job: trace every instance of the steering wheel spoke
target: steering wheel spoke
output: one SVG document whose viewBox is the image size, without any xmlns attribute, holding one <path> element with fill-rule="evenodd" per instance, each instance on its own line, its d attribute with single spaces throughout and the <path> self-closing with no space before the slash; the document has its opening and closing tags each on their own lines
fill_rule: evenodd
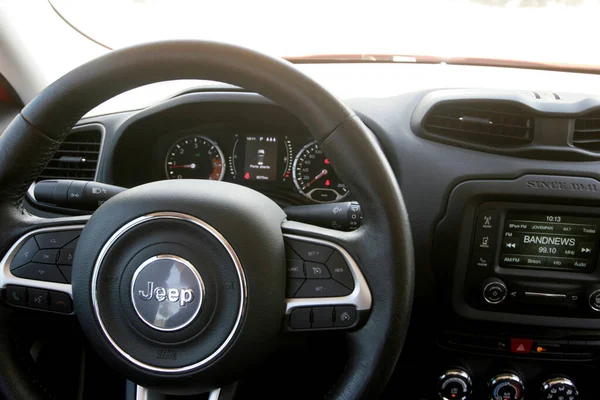
<svg viewBox="0 0 600 400">
<path fill-rule="evenodd" d="M 349 330 L 357 328 L 365 321 L 371 308 L 372 300 L 371 292 L 356 260 L 350 252 L 357 237 L 354 232 L 340 232 L 301 223 L 285 221 L 282 226 L 286 250 L 286 303 L 284 323 L 283 327 L 284 331 L 293 331 Z"/>
<path fill-rule="evenodd" d="M 71 281 L 72 263 L 79 236 L 88 217 L 58 218 L 53 225 L 51 220 L 46 220 L 47 224 L 41 229 L 37 223 L 37 228 L 29 231 L 16 239 L 0 261 L 0 287 L 5 290 L 5 302 L 12 306 L 62 314 L 73 314 Z"/>
</svg>

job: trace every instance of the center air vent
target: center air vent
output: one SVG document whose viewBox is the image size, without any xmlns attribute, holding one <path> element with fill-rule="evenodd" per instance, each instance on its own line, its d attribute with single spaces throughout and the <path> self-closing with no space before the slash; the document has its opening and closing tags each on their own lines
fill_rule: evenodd
<svg viewBox="0 0 600 400">
<path fill-rule="evenodd" d="M 37 180 L 52 179 L 73 179 L 94 181 L 99 157 L 102 138 L 102 131 L 98 128 L 93 126 L 77 127 L 69 134 L 48 163 Z"/>
<path fill-rule="evenodd" d="M 575 119 L 574 129 L 572 142 L 574 146 L 593 151 L 600 151 L 600 110 L 582 117 Z"/>
<path fill-rule="evenodd" d="M 532 142 L 534 130 L 534 117 L 515 105 L 508 102 L 488 101 L 457 101 L 441 103 L 435 106 L 424 118 L 423 127 L 427 133 L 459 141 L 490 145 L 506 146 L 527 144 Z"/>
</svg>

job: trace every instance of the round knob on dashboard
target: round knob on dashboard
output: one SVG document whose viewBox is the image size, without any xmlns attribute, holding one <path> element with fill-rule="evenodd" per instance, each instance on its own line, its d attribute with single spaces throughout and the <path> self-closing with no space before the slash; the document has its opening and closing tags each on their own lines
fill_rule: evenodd
<svg viewBox="0 0 600 400">
<path fill-rule="evenodd" d="M 488 385 L 489 386 L 490 400 L 520 400 L 524 398 L 524 386 L 521 379 L 517 375 L 510 373 L 503 373 L 505 374 L 500 374 L 491 379 Z"/>
<path fill-rule="evenodd" d="M 589 305 L 592 310 L 598 312 L 600 312 L 600 289 L 596 289 L 591 292 L 588 298 L 589 300 Z"/>
<path fill-rule="evenodd" d="M 445 371 L 439 378 L 438 391 L 440 399 L 445 400 L 466 400 L 471 393 L 472 385 L 471 379 L 467 372 L 458 368 L 453 368 Z"/>
<path fill-rule="evenodd" d="M 486 302 L 494 305 L 502 303 L 506 299 L 507 293 L 507 287 L 501 279 L 497 278 L 488 278 L 483 281 L 481 285 L 483 297 Z"/>
<path fill-rule="evenodd" d="M 558 399 L 569 400 L 577 400 L 579 394 L 574 383 L 570 379 L 566 377 L 559 376 L 549 379 L 542 384 L 542 394 L 541 399 L 560 400 Z"/>
</svg>

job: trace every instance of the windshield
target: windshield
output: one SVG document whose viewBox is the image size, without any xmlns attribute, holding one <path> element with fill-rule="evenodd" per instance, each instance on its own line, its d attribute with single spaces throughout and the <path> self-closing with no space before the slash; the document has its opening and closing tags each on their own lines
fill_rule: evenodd
<svg viewBox="0 0 600 400">
<path fill-rule="evenodd" d="M 421 58 L 399 56 L 432 56 L 436 59 L 466 58 L 477 59 L 504 60 L 549 64 L 556 68 L 587 67 L 594 69 L 600 67 L 600 54 L 596 42 L 600 1 L 578 0 L 443 0 L 391 1 L 317 0 L 287 1 L 278 0 L 216 1 L 186 0 L 50 0 L 56 11 L 76 29 L 93 40 L 111 49 L 149 41 L 172 39 L 200 39 L 221 41 L 245 46 L 274 55 L 292 58 L 315 56 L 321 60 L 350 59 L 400 61 L 417 61 Z M 372 55 L 389 56 L 379 58 Z"/>
</svg>

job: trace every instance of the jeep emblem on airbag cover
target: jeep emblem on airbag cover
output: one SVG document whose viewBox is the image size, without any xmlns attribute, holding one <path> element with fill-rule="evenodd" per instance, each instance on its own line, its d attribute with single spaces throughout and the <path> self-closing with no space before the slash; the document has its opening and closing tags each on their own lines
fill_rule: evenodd
<svg viewBox="0 0 600 400">
<path fill-rule="evenodd" d="M 135 272 L 132 279 L 131 294 L 134 309 L 143 322 L 155 329 L 163 331 L 173 331 L 181 329 L 190 324 L 196 317 L 200 309 L 204 294 L 204 289 L 202 279 L 197 270 L 186 260 L 180 257 L 172 255 L 159 255 L 151 258 L 142 263 Z"/>
</svg>

